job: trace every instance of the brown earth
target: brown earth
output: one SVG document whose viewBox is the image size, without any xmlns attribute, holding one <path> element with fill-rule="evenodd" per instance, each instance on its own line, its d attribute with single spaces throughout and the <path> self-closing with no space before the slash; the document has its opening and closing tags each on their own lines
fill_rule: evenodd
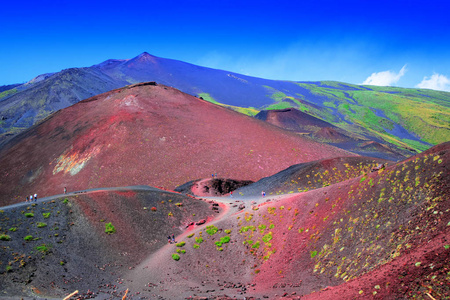
<svg viewBox="0 0 450 300">
<path fill-rule="evenodd" d="M 153 83 L 142 83 L 92 97 L 53 114 L 42 122 L 16 137 L 0 150 L 0 204 L 5 205 L 23 201 L 27 195 L 36 193 L 41 197 L 61 193 L 65 186 L 70 191 L 101 187 L 125 186 L 146 184 L 170 189 L 196 178 L 206 178 L 213 173 L 223 178 L 235 178 L 255 181 L 284 169 L 291 165 L 324 158 L 354 155 L 341 149 L 311 141 L 296 134 L 183 93 L 175 89 Z"/>
</svg>

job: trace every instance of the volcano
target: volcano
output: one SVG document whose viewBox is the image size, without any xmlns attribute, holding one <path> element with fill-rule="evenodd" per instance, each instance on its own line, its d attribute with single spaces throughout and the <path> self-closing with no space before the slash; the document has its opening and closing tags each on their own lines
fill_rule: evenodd
<svg viewBox="0 0 450 300">
<path fill-rule="evenodd" d="M 2 205 L 23 201 L 26 195 L 33 193 L 43 196 L 61 193 L 65 187 L 70 191 L 101 187 L 124 186 L 146 184 L 170 189 L 189 181 L 217 174 L 221 177 L 255 181 L 298 163 L 324 158 L 354 155 L 343 150 L 306 139 L 296 134 L 183 93 L 175 89 L 154 83 L 143 83 L 116 90 L 87 99 L 55 113 L 42 122 L 18 136 L 3 148 L 0 154 Z"/>
</svg>

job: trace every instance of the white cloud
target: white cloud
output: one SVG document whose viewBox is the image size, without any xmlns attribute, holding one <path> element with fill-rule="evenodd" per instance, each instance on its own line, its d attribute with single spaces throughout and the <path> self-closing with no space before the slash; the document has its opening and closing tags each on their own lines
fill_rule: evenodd
<svg viewBox="0 0 450 300">
<path fill-rule="evenodd" d="M 418 85 L 417 83 L 416 87 L 421 88 L 437 90 L 445 91 L 450 92 L 450 79 L 443 75 L 435 73 L 429 78 L 425 76 L 422 81 Z"/>
<path fill-rule="evenodd" d="M 406 73 L 407 69 L 405 64 L 398 73 L 397 73 L 390 71 L 384 71 L 376 73 L 373 73 L 361 84 L 366 85 L 386 86 L 390 86 L 393 84 L 397 83 L 402 76 Z"/>
</svg>

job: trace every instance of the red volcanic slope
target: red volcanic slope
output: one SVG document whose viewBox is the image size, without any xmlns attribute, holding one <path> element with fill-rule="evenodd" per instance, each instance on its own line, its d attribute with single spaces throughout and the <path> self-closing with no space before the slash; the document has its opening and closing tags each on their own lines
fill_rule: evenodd
<svg viewBox="0 0 450 300">
<path fill-rule="evenodd" d="M 354 155 L 343 150 L 311 141 L 264 122 L 212 104 L 169 87 L 146 83 L 115 90 L 90 98 L 54 114 L 46 120 L 17 137 L 0 152 L 0 177 L 1 205 L 24 201 L 25 196 L 31 193 L 45 196 L 62 193 L 65 186 L 70 191 L 99 187 L 127 186 L 144 184 L 172 189 L 181 184 L 194 179 L 206 177 L 215 172 L 221 177 L 255 181 L 263 177 L 271 175 L 294 164 L 330 157 Z"/>
<path fill-rule="evenodd" d="M 450 176 L 448 168 L 450 157 L 450 143 L 446 143 L 396 165 L 321 189 L 293 196 L 274 204 L 266 203 L 256 212 L 251 224 L 258 228 L 271 228 L 272 236 L 270 245 L 253 252 L 259 257 L 270 255 L 270 259 L 263 260 L 254 279 L 258 290 L 264 291 L 281 284 L 287 286 L 297 285 L 296 293 L 311 294 L 304 299 L 367 299 L 376 295 L 381 299 L 412 299 L 426 291 L 443 299 L 450 296 L 449 286 L 442 283 L 448 282 L 448 269 L 450 265 L 450 223 L 448 194 L 450 190 Z M 255 232 L 246 234 L 254 242 L 262 239 L 262 234 Z M 311 292 L 323 290 L 320 294 Z"/>
</svg>

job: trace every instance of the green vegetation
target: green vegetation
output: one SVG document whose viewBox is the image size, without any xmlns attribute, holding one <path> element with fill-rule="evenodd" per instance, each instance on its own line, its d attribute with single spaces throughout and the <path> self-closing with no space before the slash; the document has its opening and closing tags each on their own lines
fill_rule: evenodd
<svg viewBox="0 0 450 300">
<path fill-rule="evenodd" d="M 49 218 L 51 214 L 50 212 L 46 213 L 42 213 L 43 217 L 45 218 Z"/>
<path fill-rule="evenodd" d="M 218 228 L 213 225 L 211 225 L 206 227 L 206 232 L 210 235 L 214 235 L 216 232 L 217 234 Z"/>
<path fill-rule="evenodd" d="M 206 101 L 210 102 L 217 105 L 221 105 L 222 104 L 218 102 L 208 93 L 200 93 L 199 92 L 198 97 L 200 97 Z"/>
<path fill-rule="evenodd" d="M 266 243 L 270 241 L 271 239 L 272 241 L 273 235 L 272 237 L 272 232 L 269 232 L 269 233 L 263 236 L 262 241 Z"/>
<path fill-rule="evenodd" d="M 41 245 L 36 247 L 35 249 L 40 252 L 44 254 L 47 254 L 50 248 L 50 246 L 45 244 L 43 244 Z"/>
<path fill-rule="evenodd" d="M 113 226 L 111 222 L 107 223 L 105 225 L 105 233 L 110 234 L 112 234 L 116 232 L 116 230 L 114 226 Z"/>
<path fill-rule="evenodd" d="M 0 240 L 3 241 L 10 241 L 11 239 L 11 237 L 10 236 L 5 234 L 1 234 L 0 236 Z"/>
<path fill-rule="evenodd" d="M 405 139 L 390 133 L 397 123 L 410 132 L 418 136 L 427 143 L 436 144 L 447 141 L 450 133 L 450 108 L 449 104 L 450 94 L 438 91 L 370 86 L 368 90 L 360 86 L 352 85 L 336 82 L 321 82 L 320 84 L 302 83 L 296 83 L 314 94 L 329 99 L 323 102 L 323 106 L 332 112 L 338 112 L 344 115 L 346 119 L 357 126 L 361 126 L 371 133 L 387 141 L 404 148 L 409 147 L 421 151 L 429 148 L 427 144 L 415 140 Z M 313 112 L 313 115 L 333 123 L 334 125 L 348 127 L 350 131 L 363 133 L 352 125 L 346 125 L 340 120 L 325 115 L 321 112 Z M 283 106 L 289 103 L 291 107 L 296 107 L 287 101 Z M 420 118 L 413 117 L 418 115 L 420 111 Z M 274 97 L 279 101 L 279 97 Z"/>
<path fill-rule="evenodd" d="M 311 258 L 313 258 L 317 255 L 317 251 L 313 250 L 315 251 L 311 251 L 310 254 Z"/>
<path fill-rule="evenodd" d="M 193 244 L 193 248 L 196 249 L 198 249 L 200 246 L 197 244 Z"/>
<path fill-rule="evenodd" d="M 215 244 L 217 247 L 221 247 L 223 245 L 221 244 L 229 243 L 230 239 L 230 237 L 228 236 L 223 236 L 225 237 L 221 237 L 219 241 L 215 242 Z"/>
<path fill-rule="evenodd" d="M 19 91 L 15 88 L 13 89 L 7 90 L 0 93 L 0 99 L 1 99 L 8 96 L 12 95 L 18 92 Z"/>
<path fill-rule="evenodd" d="M 32 241 L 33 239 L 34 238 L 30 235 L 28 235 L 24 237 L 24 240 L 27 241 Z"/>
<path fill-rule="evenodd" d="M 42 228 L 47 226 L 47 224 L 43 222 L 38 222 L 37 225 L 38 228 Z"/>
<path fill-rule="evenodd" d="M 194 233 L 190 234 L 186 237 L 189 238 L 190 238 L 194 236 Z"/>
<path fill-rule="evenodd" d="M 200 244 L 204 241 L 202 237 L 196 237 L 195 239 L 196 243 Z"/>
<path fill-rule="evenodd" d="M 172 254 L 172 256 L 173 260 L 178 261 L 180 258 L 181 257 L 177 254 L 176 253 Z"/>
<path fill-rule="evenodd" d="M 63 201 L 64 204 L 68 204 L 69 202 L 68 198 L 65 198 Z"/>
<path fill-rule="evenodd" d="M 25 213 L 25 217 L 30 218 L 34 217 L 34 213 L 30 213 L 32 212 L 28 213 Z"/>
<path fill-rule="evenodd" d="M 260 246 L 260 242 L 258 241 L 256 242 L 252 245 L 253 250 L 254 249 L 258 249 Z"/>
<path fill-rule="evenodd" d="M 12 227 L 8 230 L 13 232 L 17 231 L 17 227 Z"/>
<path fill-rule="evenodd" d="M 186 243 L 183 241 L 180 242 L 175 245 L 178 247 L 183 247 Z"/>
</svg>

